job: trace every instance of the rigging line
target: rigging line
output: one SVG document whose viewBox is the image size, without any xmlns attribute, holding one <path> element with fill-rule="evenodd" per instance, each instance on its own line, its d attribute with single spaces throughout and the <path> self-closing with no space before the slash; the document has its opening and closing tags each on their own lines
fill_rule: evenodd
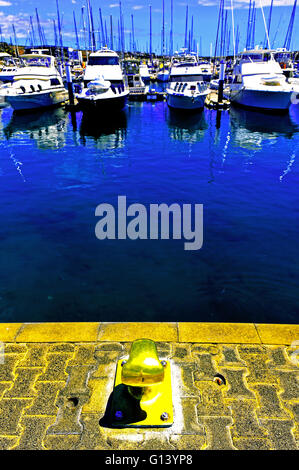
<svg viewBox="0 0 299 470">
<path fill-rule="evenodd" d="M 233 42 L 234 59 L 235 62 L 236 47 L 235 49 L 235 41 L 234 24 L 234 19 L 233 4 L 233 0 L 231 0 L 231 4 L 232 18 L 232 26 Z"/>
<path fill-rule="evenodd" d="M 263 8 L 262 4 L 262 0 L 259 0 L 260 6 L 262 13 L 264 25 L 267 39 L 269 51 L 271 48 L 269 38 L 268 30 L 266 22 Z"/>
</svg>

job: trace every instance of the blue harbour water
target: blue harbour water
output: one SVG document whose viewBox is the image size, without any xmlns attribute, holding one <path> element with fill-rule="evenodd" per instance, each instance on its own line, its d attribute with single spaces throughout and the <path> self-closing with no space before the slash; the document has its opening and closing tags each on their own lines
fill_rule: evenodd
<svg viewBox="0 0 299 470">
<path fill-rule="evenodd" d="M 90 117 L 78 112 L 72 117 L 69 112 L 59 109 L 16 117 L 8 107 L 0 111 L 0 196 L 1 204 L 0 247 L 0 322 L 71 321 L 201 321 L 297 323 L 299 310 L 298 282 L 299 278 L 299 221 L 299 105 L 291 107 L 289 115 L 273 116 L 233 108 L 218 115 L 215 110 L 207 110 L 189 117 L 170 111 L 164 102 L 130 103 L 124 112 L 110 118 L 106 116 Z M 128 204 L 175 203 L 203 204 L 204 218 L 204 245 L 199 251 L 184 251 L 184 240 L 98 240 L 95 236 L 95 207 L 104 201 L 117 206 L 117 195 L 126 195 Z"/>
</svg>

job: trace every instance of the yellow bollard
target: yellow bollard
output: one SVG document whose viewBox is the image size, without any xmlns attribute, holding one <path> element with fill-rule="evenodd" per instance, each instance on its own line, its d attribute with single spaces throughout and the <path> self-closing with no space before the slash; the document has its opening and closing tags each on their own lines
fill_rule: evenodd
<svg viewBox="0 0 299 470">
<path fill-rule="evenodd" d="M 170 361 L 159 361 L 155 342 L 149 339 L 140 339 L 133 342 L 131 348 L 129 356 L 127 360 L 122 359 L 118 361 L 114 389 L 112 394 L 111 415 L 111 424 L 115 427 L 167 427 L 173 425 L 173 415 Z"/>
</svg>

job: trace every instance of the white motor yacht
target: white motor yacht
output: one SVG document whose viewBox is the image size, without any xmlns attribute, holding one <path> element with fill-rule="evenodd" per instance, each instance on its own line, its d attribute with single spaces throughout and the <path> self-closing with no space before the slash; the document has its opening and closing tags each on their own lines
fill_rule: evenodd
<svg viewBox="0 0 299 470">
<path fill-rule="evenodd" d="M 204 60 L 199 60 L 198 63 L 199 67 L 200 67 L 203 78 L 204 81 L 209 82 L 210 82 L 212 75 L 212 66 L 208 61 Z"/>
<path fill-rule="evenodd" d="M 27 54 L 21 56 L 22 66 L 18 68 L 13 78 L 12 83 L 8 83 L 1 86 L 0 93 L 15 111 L 26 111 L 55 106 L 59 105 L 67 101 L 68 94 L 63 84 L 62 78 L 55 66 L 55 60 L 53 56 L 42 54 Z"/>
<path fill-rule="evenodd" d="M 2 53 L 0 53 L 1 68 L 0 73 L 0 81 L 1 83 L 5 83 L 12 82 L 16 73 L 17 73 L 20 64 L 20 60 L 17 58 L 13 57 L 8 54 Z"/>
<path fill-rule="evenodd" d="M 160 82 L 168 82 L 170 74 L 169 70 L 163 66 L 162 66 L 158 72 L 157 75 L 157 80 Z"/>
<path fill-rule="evenodd" d="M 125 83 L 123 74 L 117 53 L 105 47 L 98 51 L 90 54 L 88 60 L 84 75 L 84 87 L 82 91 L 76 95 L 80 106 L 84 109 L 104 109 L 107 111 L 120 110 L 124 108 L 128 98 L 129 90 Z"/>
<path fill-rule="evenodd" d="M 146 83 L 150 81 L 150 72 L 148 67 L 146 63 L 141 63 L 139 67 L 139 72 L 140 76 L 144 83 Z"/>
<path fill-rule="evenodd" d="M 233 71 L 232 83 L 226 87 L 224 94 L 233 104 L 249 108 L 280 112 L 287 111 L 291 103 L 294 92 L 294 86 L 288 82 L 279 64 L 274 58 L 273 51 L 258 49 L 245 51 L 240 54 L 234 66 Z"/>
<path fill-rule="evenodd" d="M 208 84 L 203 79 L 201 68 L 198 63 L 196 55 L 183 53 L 173 57 L 171 65 L 169 83 L 166 91 L 167 95 L 167 102 L 169 107 L 172 108 L 184 110 L 198 110 L 203 108 L 207 94 L 209 93 Z"/>
</svg>

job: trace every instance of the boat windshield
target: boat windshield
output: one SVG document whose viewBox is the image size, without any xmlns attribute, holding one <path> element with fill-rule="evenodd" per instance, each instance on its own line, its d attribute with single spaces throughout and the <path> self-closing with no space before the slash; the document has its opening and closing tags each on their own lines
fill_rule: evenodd
<svg viewBox="0 0 299 470">
<path fill-rule="evenodd" d="M 33 57 L 31 58 L 23 58 L 24 62 L 26 66 L 40 66 L 49 67 L 51 62 L 51 59 L 47 57 Z"/>
<path fill-rule="evenodd" d="M 112 56 L 114 57 L 108 56 L 109 57 L 95 56 L 90 56 L 88 60 L 88 65 L 119 65 L 119 61 L 118 57 Z"/>
<path fill-rule="evenodd" d="M 196 82 L 203 81 L 203 79 L 202 75 L 177 75 L 173 75 L 170 77 L 170 81 L 173 82 Z"/>
<path fill-rule="evenodd" d="M 242 61 L 245 62 L 264 62 L 270 60 L 271 57 L 270 54 L 266 53 L 265 54 L 261 53 L 259 54 L 243 54 L 241 58 Z"/>
</svg>

